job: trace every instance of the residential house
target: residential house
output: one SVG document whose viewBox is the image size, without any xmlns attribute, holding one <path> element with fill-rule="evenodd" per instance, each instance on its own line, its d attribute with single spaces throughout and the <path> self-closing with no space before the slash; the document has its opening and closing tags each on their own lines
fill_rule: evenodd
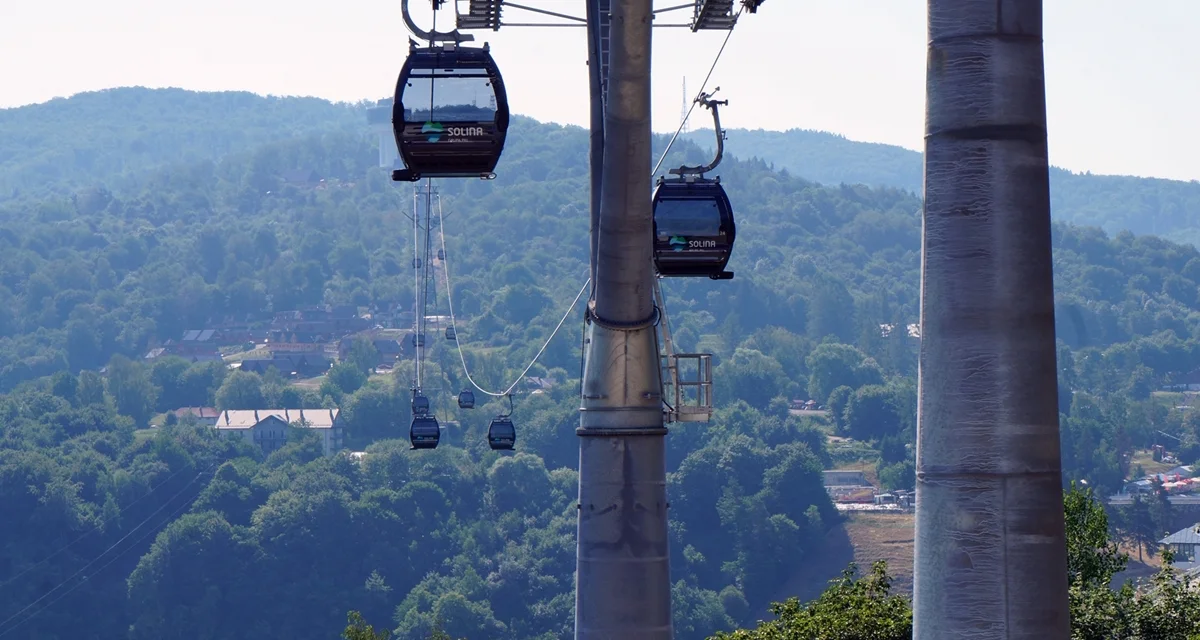
<svg viewBox="0 0 1200 640">
<path fill-rule="evenodd" d="M 1187 373 L 1174 376 L 1171 383 L 1164 387 L 1165 390 L 1180 391 L 1200 391 L 1200 369 L 1195 369 Z"/>
<path fill-rule="evenodd" d="M 362 336 L 370 338 L 379 356 L 377 365 L 394 365 L 395 361 L 402 355 L 402 348 L 398 340 L 394 339 L 381 337 L 369 333 L 365 334 L 361 333 L 341 338 L 338 345 L 338 359 L 345 360 L 348 356 L 355 337 Z"/>
<path fill-rule="evenodd" d="M 152 360 L 163 357 L 172 356 L 180 357 L 193 363 L 198 362 L 221 361 L 222 357 L 217 347 L 216 332 L 211 329 L 185 331 L 180 340 L 168 340 L 160 347 L 151 350 L 146 354 L 145 359 Z"/>
<path fill-rule="evenodd" d="M 243 360 L 240 364 L 240 370 L 262 374 L 271 368 L 275 368 L 285 377 L 295 376 L 307 378 L 321 375 L 328 371 L 332 363 L 329 358 L 323 355 L 307 353 L 273 353 L 271 358 Z"/>
<path fill-rule="evenodd" d="M 862 470 L 848 469 L 839 469 L 823 471 L 823 483 L 828 494 L 837 502 L 862 502 L 871 503 L 874 499 L 874 488 L 867 480 Z"/>
<path fill-rule="evenodd" d="M 219 413 L 215 408 L 209 407 L 182 407 L 171 412 L 180 420 L 190 416 L 203 425 L 212 426 L 216 424 Z"/>
<path fill-rule="evenodd" d="M 277 313 L 272 323 L 272 330 L 284 332 L 323 336 L 321 341 L 335 340 L 346 334 L 367 329 L 370 321 L 358 316 L 357 307 L 350 305 L 329 305 L 325 307 L 314 307 Z"/>
<path fill-rule="evenodd" d="M 555 386 L 555 381 L 552 379 L 533 376 L 527 376 L 524 380 L 527 389 L 529 389 L 531 393 L 544 393 Z"/>
<path fill-rule="evenodd" d="M 340 409 L 267 409 L 263 410 L 228 410 L 221 412 L 213 426 L 224 437 L 243 437 L 249 442 L 261 448 L 265 455 L 286 445 L 288 426 L 312 429 L 321 435 L 323 455 L 331 455 L 343 447 L 344 433 L 339 421 Z"/>
<path fill-rule="evenodd" d="M 827 470 L 823 472 L 824 486 L 871 486 L 862 470 L 850 469 L 839 469 L 837 470 Z"/>
<path fill-rule="evenodd" d="M 1194 524 L 1160 540 L 1159 544 L 1169 547 L 1174 554 L 1175 567 L 1183 571 L 1189 571 L 1200 566 L 1200 522 Z"/>
</svg>

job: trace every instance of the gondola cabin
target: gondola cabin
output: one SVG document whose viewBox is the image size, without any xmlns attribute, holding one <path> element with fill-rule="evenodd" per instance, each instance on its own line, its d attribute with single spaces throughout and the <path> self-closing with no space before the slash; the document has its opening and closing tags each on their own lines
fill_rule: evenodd
<svg viewBox="0 0 1200 640">
<path fill-rule="evenodd" d="M 393 107 L 392 123 L 397 146 L 407 169 L 393 173 L 393 179 L 399 181 L 415 181 L 422 178 L 455 177 L 492 177 L 504 147 L 510 116 L 503 80 L 486 44 L 481 48 L 447 44 L 422 48 L 410 40 L 410 51 L 399 77 Z"/>
<path fill-rule="evenodd" d="M 427 415 L 413 417 L 410 429 L 410 441 L 412 449 L 433 449 L 437 447 L 440 439 L 440 427 L 435 417 Z"/>
<path fill-rule="evenodd" d="M 445 261 L 445 253 L 444 249 L 438 249 L 437 254 L 437 259 L 441 261 Z"/>
<path fill-rule="evenodd" d="M 449 341 L 456 341 L 457 337 L 455 328 L 451 326 L 446 328 L 445 333 L 445 339 Z"/>
<path fill-rule="evenodd" d="M 470 390 L 463 390 L 458 397 L 458 404 L 460 408 L 466 409 L 470 409 L 474 408 L 475 402 L 475 398 L 473 392 Z"/>
<path fill-rule="evenodd" d="M 724 270 L 732 253 L 736 231 L 732 207 L 728 197 L 718 180 L 691 177 L 682 179 L 661 179 L 653 195 L 654 237 L 654 263 L 659 275 L 665 277 L 707 277 L 715 279 L 731 279 L 734 273 Z"/>
<path fill-rule="evenodd" d="M 425 347 L 425 337 L 423 333 L 418 334 L 411 334 L 411 341 L 413 348 L 421 347 Z"/>
<path fill-rule="evenodd" d="M 420 394 L 418 394 L 413 396 L 411 403 L 412 414 L 415 416 L 421 416 L 429 414 L 430 405 L 428 398 Z"/>
<path fill-rule="evenodd" d="M 414 258 L 413 261 L 413 267 L 414 269 L 418 269 L 422 268 L 423 264 L 421 259 L 419 258 Z"/>
<path fill-rule="evenodd" d="M 490 422 L 488 433 L 488 441 L 489 445 L 492 450 L 513 450 L 515 443 L 515 427 L 511 419 L 504 417 L 497 417 Z"/>
</svg>

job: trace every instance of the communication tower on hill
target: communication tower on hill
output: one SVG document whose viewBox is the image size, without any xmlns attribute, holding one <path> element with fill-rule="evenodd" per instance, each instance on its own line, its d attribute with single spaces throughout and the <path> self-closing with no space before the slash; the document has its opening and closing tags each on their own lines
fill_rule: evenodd
<svg viewBox="0 0 1200 640">
<path fill-rule="evenodd" d="M 379 167 L 390 170 L 402 168 L 392 126 L 392 99 L 384 99 L 378 101 L 376 106 L 367 109 L 367 123 L 378 135 Z"/>
<path fill-rule="evenodd" d="M 684 75 L 682 85 L 682 94 L 681 113 L 680 117 L 681 123 L 681 133 L 685 134 L 691 132 L 688 123 L 689 108 L 691 103 L 687 89 L 686 75 L 685 77 Z"/>
</svg>

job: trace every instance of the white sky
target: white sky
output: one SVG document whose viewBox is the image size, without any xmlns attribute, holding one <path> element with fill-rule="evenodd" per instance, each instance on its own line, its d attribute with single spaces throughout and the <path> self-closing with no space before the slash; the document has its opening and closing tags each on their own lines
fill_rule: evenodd
<svg viewBox="0 0 1200 640">
<path fill-rule="evenodd" d="M 262 94 L 303 95 L 353 101 L 390 95 L 408 43 L 398 0 L 365 0 L 338 3 L 307 0 L 0 0 L 0 108 L 29 104 L 82 91 L 133 85 L 210 90 L 247 90 Z M 1200 16 L 1200 0 L 1045 0 L 1047 77 L 1051 162 L 1073 170 L 1200 180 L 1200 126 L 1200 40 L 1193 39 Z M 725 126 L 782 130 L 795 127 L 836 132 L 853 139 L 922 148 L 926 28 L 922 0 L 767 0 L 756 15 L 744 15 L 712 79 L 731 104 L 721 112 Z M 505 78 L 513 111 L 542 120 L 587 125 L 586 49 L 582 29 L 509 28 L 496 32 L 474 32 L 478 41 L 490 41 Z M 725 35 L 664 28 L 655 30 L 655 131 L 671 131 L 679 122 L 683 77 L 694 95 Z M 523 0 L 523 4 L 583 15 L 581 0 Z M 431 13 L 425 0 L 413 0 L 414 16 L 423 26 Z M 509 21 L 542 21 L 539 16 L 509 8 L 505 16 Z M 687 22 L 687 10 L 660 15 L 659 23 Z M 659 7 L 683 4 L 685 0 L 656 0 Z M 692 127 L 709 124 L 693 115 Z"/>
</svg>

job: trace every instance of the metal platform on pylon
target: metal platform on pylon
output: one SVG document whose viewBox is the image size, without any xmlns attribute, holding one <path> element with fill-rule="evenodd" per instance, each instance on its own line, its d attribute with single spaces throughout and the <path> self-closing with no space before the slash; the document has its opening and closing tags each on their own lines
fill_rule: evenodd
<svg viewBox="0 0 1200 640">
<path fill-rule="evenodd" d="M 501 25 L 500 21 L 502 5 L 502 0 L 470 0 L 467 12 L 458 14 L 457 19 L 457 28 L 465 30 L 498 30 Z"/>
<path fill-rule="evenodd" d="M 736 25 L 737 15 L 734 11 L 735 0 L 696 0 L 694 14 L 690 27 L 693 32 L 700 30 L 730 30 Z"/>
</svg>

